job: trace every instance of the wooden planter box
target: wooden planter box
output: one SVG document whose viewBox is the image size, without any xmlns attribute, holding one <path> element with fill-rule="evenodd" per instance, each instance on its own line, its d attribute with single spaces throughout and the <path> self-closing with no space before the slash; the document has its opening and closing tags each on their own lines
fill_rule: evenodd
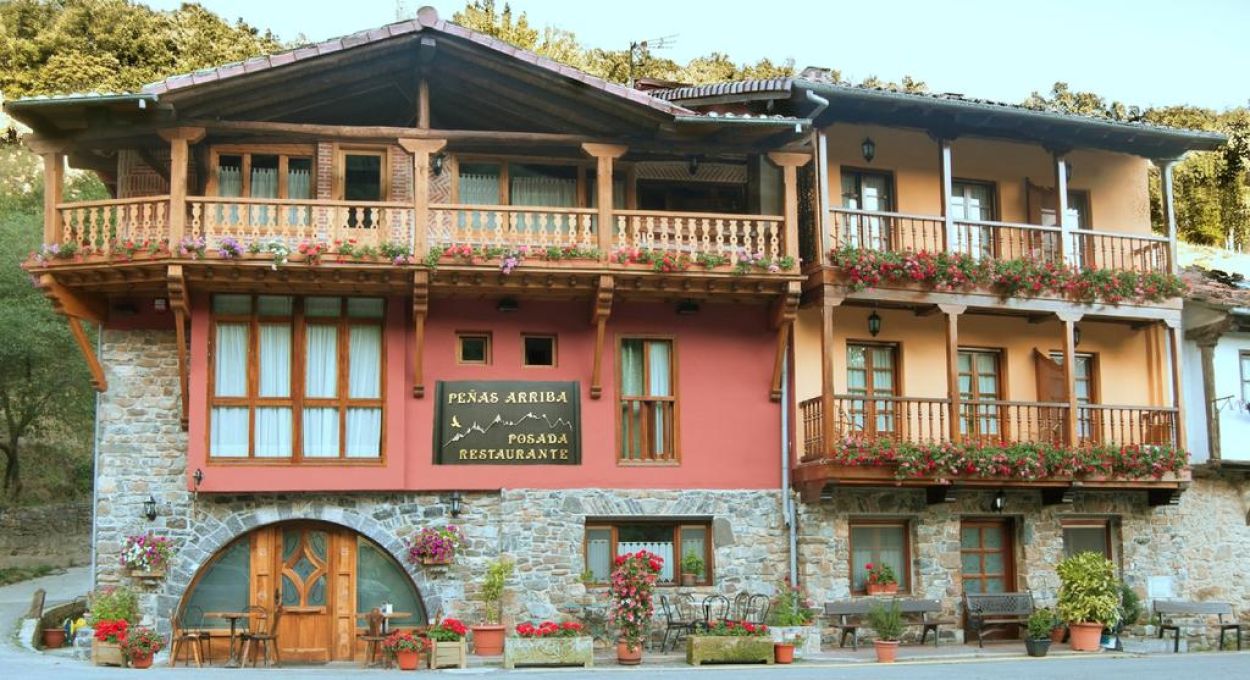
<svg viewBox="0 0 1250 680">
<path fill-rule="evenodd" d="M 707 663 L 757 663 L 774 664 L 774 642 L 771 636 L 759 636 L 741 637 L 693 635 L 687 637 L 686 661 L 691 665 L 701 665 Z"/>
<path fill-rule="evenodd" d="M 467 645 L 465 639 L 454 641 L 442 641 L 430 640 L 431 646 L 429 653 L 429 668 L 433 670 L 448 667 L 467 668 Z"/>
<path fill-rule="evenodd" d="M 577 665 L 589 668 L 593 666 L 593 639 L 589 636 L 566 638 L 526 638 L 514 637 L 507 640 L 504 655 L 504 667 L 510 669 L 520 665 L 571 666 Z"/>
<path fill-rule="evenodd" d="M 163 569 L 159 570 L 146 571 L 134 569 L 130 569 L 129 573 L 132 578 L 144 580 L 159 580 L 165 578 L 165 572 Z"/>
<path fill-rule="evenodd" d="M 118 644 L 107 643 L 92 639 L 92 647 L 91 658 L 93 665 L 102 666 L 124 666 L 124 661 L 123 654 Z"/>
<path fill-rule="evenodd" d="M 805 656 L 819 654 L 821 650 L 821 627 L 816 625 L 808 626 L 769 627 L 769 632 L 774 643 L 789 642 L 794 640 L 796 636 L 802 636 L 803 640 L 801 644 L 795 644 L 795 658 L 804 658 Z"/>
</svg>

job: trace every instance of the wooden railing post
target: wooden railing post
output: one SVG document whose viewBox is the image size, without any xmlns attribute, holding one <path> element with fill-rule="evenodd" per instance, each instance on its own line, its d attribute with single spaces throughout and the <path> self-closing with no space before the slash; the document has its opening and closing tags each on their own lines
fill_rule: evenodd
<svg viewBox="0 0 1250 680">
<path fill-rule="evenodd" d="M 34 153 L 41 156 L 43 161 L 44 197 L 44 219 L 43 242 L 47 244 L 60 243 L 64 237 L 63 230 L 64 224 L 58 206 L 63 200 L 64 173 L 66 156 L 64 146 L 55 142 L 28 135 L 23 140 L 28 148 Z"/>
<path fill-rule="evenodd" d="M 159 131 L 160 136 L 170 143 L 170 161 L 169 184 L 170 205 L 169 220 L 169 245 L 171 252 L 176 252 L 185 232 L 187 210 L 186 204 L 188 176 L 189 145 L 202 140 L 206 133 L 204 128 L 190 127 L 166 128 Z"/>
<path fill-rule="evenodd" d="M 949 401 L 950 417 L 949 424 L 950 428 L 949 435 L 950 441 L 957 444 L 962 440 L 962 434 L 960 428 L 961 394 L 959 385 L 958 362 L 959 341 L 958 334 L 958 317 L 967 310 L 965 305 L 947 304 L 937 304 L 938 308 L 946 317 L 946 352 L 947 374 L 947 396 Z"/>
<path fill-rule="evenodd" d="M 771 161 L 783 170 L 783 188 L 784 192 L 783 211 L 785 221 L 784 230 L 784 254 L 798 262 L 799 250 L 797 169 L 805 165 L 812 160 L 811 154 L 790 152 L 771 152 L 767 155 Z"/>
<path fill-rule="evenodd" d="M 1065 418 L 1065 440 L 1068 446 L 1074 447 L 1080 444 L 1078 431 L 1079 413 L 1079 404 L 1076 392 L 1075 369 L 1075 323 L 1081 319 L 1082 314 L 1078 312 L 1061 312 L 1057 314 L 1063 326 L 1063 363 L 1065 392 L 1068 408 Z"/>
<path fill-rule="evenodd" d="M 614 205 L 613 192 L 613 162 L 628 151 L 628 146 L 599 143 L 583 143 L 582 148 L 587 154 L 596 159 L 596 201 L 598 213 L 597 226 L 597 246 L 602 261 L 607 261 L 610 256 L 615 228 L 613 222 Z"/>
<path fill-rule="evenodd" d="M 413 231 L 409 245 L 415 259 L 423 258 L 428 248 L 427 238 L 429 209 L 429 177 L 431 156 L 444 148 L 448 141 L 444 139 L 420 139 L 404 138 L 397 141 L 399 145 L 413 155 L 413 193 L 412 197 L 414 214 Z"/>
</svg>

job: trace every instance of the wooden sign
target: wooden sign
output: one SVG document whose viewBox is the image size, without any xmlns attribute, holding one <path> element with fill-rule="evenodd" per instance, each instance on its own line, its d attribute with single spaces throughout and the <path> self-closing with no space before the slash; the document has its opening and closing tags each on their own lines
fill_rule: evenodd
<svg viewBox="0 0 1250 680">
<path fill-rule="evenodd" d="M 514 381 L 439 381 L 436 385 L 436 398 L 434 440 L 434 460 L 436 464 L 575 465 L 580 463 L 580 388 L 578 382 Z"/>
</svg>

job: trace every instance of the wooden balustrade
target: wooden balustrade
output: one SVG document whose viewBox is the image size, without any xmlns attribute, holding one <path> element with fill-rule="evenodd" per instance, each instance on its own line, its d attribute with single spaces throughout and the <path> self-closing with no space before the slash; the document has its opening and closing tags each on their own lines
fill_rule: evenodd
<svg viewBox="0 0 1250 680">
<path fill-rule="evenodd" d="M 1080 440 L 1083 444 L 1096 445 L 1176 445 L 1177 413 L 1176 408 L 1105 405 L 1091 405 L 1079 406 L 1077 429 Z"/>
<path fill-rule="evenodd" d="M 954 220 L 954 245 L 955 252 L 979 259 L 997 259 L 1001 260 L 1026 259 L 1039 263 L 1062 264 L 1062 255 L 1060 250 L 1061 228 L 1005 222 Z"/>
<path fill-rule="evenodd" d="M 427 241 L 433 246 L 456 244 L 492 247 L 571 247 L 590 249 L 597 247 L 596 233 L 597 209 L 584 208 L 470 205 L 460 204 L 430 204 L 429 209 L 430 220 Z"/>
<path fill-rule="evenodd" d="M 884 397 L 880 396 L 867 397 L 856 395 L 835 395 L 833 400 L 836 413 L 834 427 L 839 436 L 859 436 L 911 443 L 937 443 L 945 440 L 949 431 L 948 421 L 950 409 L 949 400 L 941 398 Z"/>
<path fill-rule="evenodd" d="M 940 217 L 899 213 L 836 208 L 830 210 L 829 233 L 831 242 L 827 244 L 826 251 L 848 247 L 887 251 L 941 252 L 945 250 L 945 221 Z"/>
<path fill-rule="evenodd" d="M 688 253 L 692 255 L 706 254 L 727 257 L 732 265 L 744 256 L 761 255 L 770 260 L 775 260 L 785 253 L 784 234 L 784 219 L 779 216 L 759 216 L 735 214 L 658 212 L 654 211 L 615 210 L 616 230 L 613 245 L 618 248 L 669 250 Z"/>
<path fill-rule="evenodd" d="M 960 405 L 960 433 L 965 441 L 982 443 L 987 445 L 1001 443 L 1048 443 L 1060 446 L 1065 443 L 1065 428 L 1068 405 L 1064 403 L 1047 403 L 987 400 L 963 401 Z"/>
<path fill-rule="evenodd" d="M 1072 238 L 1071 251 L 1074 255 L 1074 263 L 1086 268 L 1109 269 L 1147 273 L 1171 273 L 1171 262 L 1169 241 L 1167 237 L 1151 235 L 1087 230 L 1075 230 L 1071 232 Z"/>
<path fill-rule="evenodd" d="M 414 231 L 414 215 L 411 205 L 377 202 L 209 197 L 190 197 L 188 201 L 187 234 L 204 238 L 209 248 L 215 248 L 223 238 L 232 238 L 243 244 L 261 241 L 279 240 L 295 248 L 303 240 L 328 242 L 353 241 L 359 246 L 377 247 L 389 243 L 411 247 Z"/>
<path fill-rule="evenodd" d="M 821 396 L 800 401 L 799 406 L 799 417 L 802 427 L 801 440 L 802 444 L 801 453 L 801 460 L 805 462 L 821 458 L 826 452 L 823 437 L 823 404 Z"/>
<path fill-rule="evenodd" d="M 169 238 L 169 196 L 148 196 L 140 198 L 64 203 L 56 205 L 63 223 L 62 243 L 91 248 L 95 252 L 112 253 L 120 245 L 130 241 L 137 245 L 145 243 L 156 244 Z"/>
</svg>

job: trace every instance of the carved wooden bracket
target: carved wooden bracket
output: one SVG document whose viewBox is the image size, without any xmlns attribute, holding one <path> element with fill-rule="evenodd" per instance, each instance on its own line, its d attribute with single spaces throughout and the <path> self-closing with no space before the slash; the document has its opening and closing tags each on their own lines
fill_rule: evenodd
<svg viewBox="0 0 1250 680">
<path fill-rule="evenodd" d="M 782 384 L 785 354 L 787 350 L 791 331 L 797 315 L 801 294 L 801 284 L 796 281 L 792 281 L 787 284 L 786 292 L 774 302 L 771 315 L 771 326 L 777 333 L 774 366 L 770 391 L 770 400 L 780 402 L 782 394 Z"/>
<path fill-rule="evenodd" d="M 79 296 L 58 283 L 51 274 L 43 274 L 38 282 L 46 297 L 52 304 L 54 311 L 65 316 L 74 339 L 89 368 L 94 389 L 100 392 L 107 391 L 107 381 L 101 364 L 81 324 L 82 318 L 100 324 L 106 317 L 104 306 L 97 301 Z"/>
<path fill-rule="evenodd" d="M 187 337 L 187 322 L 190 316 L 189 290 L 183 272 L 183 265 L 169 265 L 167 272 L 167 282 L 169 305 L 174 314 L 177 352 L 177 359 L 181 399 L 181 426 L 184 431 L 188 430 L 189 414 L 189 367 Z"/>
<path fill-rule="evenodd" d="M 604 275 L 599 277 L 594 306 L 592 310 L 591 321 L 596 327 L 596 337 L 590 391 L 590 398 L 595 399 L 600 399 L 602 391 L 602 361 L 606 336 L 606 324 L 610 315 L 614 294 L 614 280 L 612 276 Z"/>
<path fill-rule="evenodd" d="M 425 322 L 429 309 L 429 270 L 424 270 L 414 271 L 413 289 L 414 348 L 413 389 L 413 397 L 423 399 L 425 392 L 423 365 Z"/>
</svg>

